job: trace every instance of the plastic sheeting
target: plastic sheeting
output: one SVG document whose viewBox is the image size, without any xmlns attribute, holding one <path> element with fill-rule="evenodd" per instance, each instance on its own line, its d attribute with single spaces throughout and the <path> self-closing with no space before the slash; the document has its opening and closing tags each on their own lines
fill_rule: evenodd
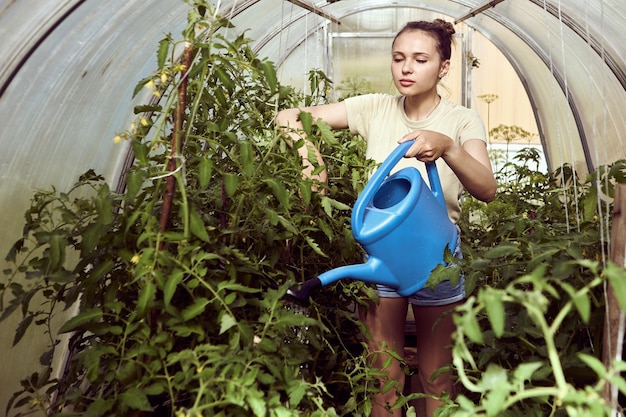
<svg viewBox="0 0 626 417">
<path fill-rule="evenodd" d="M 149 99 L 145 95 L 130 99 L 136 82 L 154 70 L 156 46 L 168 31 L 177 37 L 185 24 L 188 7 L 182 0 L 72 0 L 49 2 L 34 0 L 0 0 L 0 142 L 4 150 L 0 155 L 0 210 L 2 214 L 0 251 L 3 255 L 22 230 L 22 214 L 35 189 L 53 186 L 65 190 L 89 167 L 104 175 L 115 187 L 129 149 L 112 141 L 117 132 L 125 130 L 133 118 L 132 107 Z M 463 24 L 490 40 L 506 56 L 526 90 L 545 151 L 552 168 L 570 162 L 583 171 L 626 157 L 621 131 L 626 125 L 626 45 L 622 40 L 626 19 L 626 4 L 621 0 L 506 0 L 481 13 L 463 20 Z M 414 9 L 460 19 L 487 1 L 481 0 L 425 0 L 419 1 L 347 0 L 314 3 L 317 8 L 349 24 L 338 24 L 286 1 L 276 0 L 221 1 L 221 13 L 231 17 L 237 31 L 246 30 L 257 52 L 279 64 L 281 80 L 286 83 L 303 86 L 307 70 L 320 68 L 332 75 L 332 38 L 341 32 L 388 32 L 391 25 L 397 30 L 405 22 L 382 22 L 374 17 L 392 9 Z M 0 403 L 2 408 L 20 378 L 36 366 L 36 359 L 44 342 L 36 340 L 18 352 L 10 349 L 11 336 L 1 341 Z M 16 323 L 1 323 L 2 334 L 11 335 Z M 499 105 L 516 106 L 500 100 Z"/>
</svg>

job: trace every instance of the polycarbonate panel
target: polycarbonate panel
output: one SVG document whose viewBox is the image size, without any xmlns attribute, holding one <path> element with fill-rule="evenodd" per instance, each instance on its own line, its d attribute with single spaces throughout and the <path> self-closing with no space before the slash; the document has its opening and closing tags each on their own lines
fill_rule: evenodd
<svg viewBox="0 0 626 417">
<path fill-rule="evenodd" d="M 151 7 L 124 0 L 82 2 L 64 17 L 53 16 L 52 2 L 30 1 L 4 2 L 0 8 L 0 26 L 7 35 L 14 29 L 23 37 L 0 37 L 3 58 L 15 55 L 22 57 L 6 64 L 20 63 L 17 67 L 1 73 L 0 85 L 4 86 L 0 102 L 0 141 L 4 150 L 0 156 L 0 235 L 1 269 L 5 269 L 4 258 L 11 244 L 21 236 L 25 211 L 35 190 L 54 186 L 59 190 L 67 190 L 83 172 L 91 168 L 107 177 L 114 186 L 126 154 L 126 144 L 113 144 L 115 134 L 126 129 L 134 117 L 133 106 L 148 99 L 144 95 L 132 101 L 132 92 L 137 82 L 156 68 L 155 55 L 158 43 L 168 31 L 179 34 L 186 22 L 187 8 L 180 0 L 160 0 Z M 0 342 L 0 406 L 2 410 L 13 392 L 18 389 L 20 379 L 39 368 L 38 359 L 49 340 L 32 329 L 25 336 L 27 342 L 14 349 L 9 348 L 20 317 L 16 316 L 0 324 L 0 331 L 4 336 Z M 51 21 L 55 24 L 45 29 L 41 26 Z M 41 36 L 31 39 L 26 35 Z"/>
<path fill-rule="evenodd" d="M 21 62 L 28 58 L 29 51 L 37 45 L 39 41 L 46 33 L 54 28 L 55 24 L 74 8 L 80 1 L 75 0 L 71 1 L 42 2 L 38 0 L 20 0 L 19 7 L 11 0 L 2 0 L 0 4 L 0 37 L 3 46 L 0 50 L 0 81 L 9 78 L 13 72 L 19 68 Z M 27 22 L 30 24 L 15 24 L 18 22 Z"/>
</svg>

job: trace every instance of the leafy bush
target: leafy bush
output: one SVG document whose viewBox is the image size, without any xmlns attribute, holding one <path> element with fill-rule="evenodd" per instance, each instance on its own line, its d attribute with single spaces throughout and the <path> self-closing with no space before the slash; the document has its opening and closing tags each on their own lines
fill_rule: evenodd
<svg viewBox="0 0 626 417">
<path fill-rule="evenodd" d="M 454 353 L 454 364 L 459 373 L 464 393 L 446 408 L 441 410 L 441 415 L 466 416 L 609 416 L 613 412 L 601 395 L 606 384 L 615 384 L 626 394 L 626 382 L 620 375 L 626 368 L 620 360 L 606 370 L 601 362 L 602 332 L 605 308 L 604 285 L 607 278 L 620 289 L 626 277 L 626 272 L 606 261 L 608 226 L 600 220 L 613 211 L 610 202 L 614 194 L 614 184 L 625 180 L 626 160 L 599 168 L 583 182 L 567 165 L 546 176 L 528 167 L 537 163 L 535 151 L 529 147 L 499 171 L 499 190 L 496 200 L 487 206 L 468 197 L 463 204 L 464 216 L 460 224 L 466 238 L 462 265 L 472 297 L 457 311 Z M 626 306 L 626 293 L 619 294 L 621 306 Z"/>
<path fill-rule="evenodd" d="M 327 195 L 311 192 L 311 181 L 303 180 L 297 152 L 273 126 L 273 116 L 278 108 L 319 100 L 326 81 L 313 73 L 314 93 L 306 98 L 278 83 L 273 64 L 254 55 L 243 34 L 229 40 L 218 33 L 231 23 L 213 13 L 200 1 L 191 11 L 184 41 L 189 43 L 180 61 L 175 54 L 183 44 L 169 36 L 159 45 L 157 73 L 139 83 L 136 92 L 146 87 L 154 93 L 154 102 L 137 108 L 137 122 L 114 140 L 131 140 L 136 163 L 126 173 L 127 186 L 123 194 L 111 191 L 104 178 L 87 171 L 69 192 L 43 191 L 37 193 L 27 214 L 23 237 L 17 241 L 7 259 L 15 265 L 0 288 L 4 318 L 18 311 L 24 316 L 13 341 L 17 345 L 30 325 L 43 326 L 50 337 L 50 350 L 41 357 L 42 370 L 28 377 L 7 406 L 26 414 L 105 416 L 185 415 L 326 416 L 368 413 L 375 372 L 367 368 L 354 309 L 367 289 L 359 283 L 343 283 L 320 291 L 317 301 L 307 310 L 284 299 L 287 287 L 336 266 L 361 262 L 362 251 L 350 236 L 349 210 L 373 164 L 365 159 L 363 142 L 305 119 L 306 130 L 325 155 L 331 180 Z M 52 318 L 68 308 L 77 312 L 58 331 L 71 336 L 68 345 L 60 344 Z M 69 352 L 66 370 L 52 370 L 52 357 L 59 348 Z"/>
</svg>

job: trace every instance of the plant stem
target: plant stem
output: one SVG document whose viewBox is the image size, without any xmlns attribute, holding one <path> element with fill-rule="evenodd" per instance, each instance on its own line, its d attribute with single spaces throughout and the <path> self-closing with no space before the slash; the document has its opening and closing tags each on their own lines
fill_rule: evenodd
<svg viewBox="0 0 626 417">
<path fill-rule="evenodd" d="M 534 305 L 530 303 L 523 303 L 532 318 L 541 329 L 544 335 L 548 354 L 548 358 L 554 375 L 556 384 L 559 388 L 559 390 L 563 396 L 567 388 L 567 385 L 554 339 L 555 334 L 558 326 L 568 312 L 571 307 L 571 300 L 559 313 L 556 320 L 553 322 L 553 326 L 548 326 L 543 313 Z M 564 314 L 563 310 L 567 310 Z"/>
<path fill-rule="evenodd" d="M 510 408 L 515 403 L 523 400 L 528 398 L 548 396 L 552 396 L 557 397 L 563 394 L 560 388 L 550 387 L 537 387 L 520 392 L 509 397 L 502 407 L 502 410 L 506 410 Z"/>
</svg>

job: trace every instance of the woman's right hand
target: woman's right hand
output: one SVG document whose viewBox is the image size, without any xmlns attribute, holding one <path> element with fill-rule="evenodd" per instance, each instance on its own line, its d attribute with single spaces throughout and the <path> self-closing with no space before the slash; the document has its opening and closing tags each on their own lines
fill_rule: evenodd
<svg viewBox="0 0 626 417">
<path fill-rule="evenodd" d="M 328 104 L 310 107 L 286 109 L 279 111 L 275 118 L 275 124 L 285 132 L 293 141 L 288 141 L 289 146 L 293 146 L 293 142 L 303 139 L 305 144 L 297 150 L 303 162 L 303 178 L 316 180 L 327 185 L 328 179 L 327 170 L 325 169 L 314 175 L 316 165 L 311 162 L 309 158 L 312 150 L 317 162 L 317 166 L 324 166 L 325 164 L 321 154 L 314 144 L 307 140 L 299 116 L 301 112 L 305 112 L 310 113 L 314 121 L 322 120 L 334 129 L 343 129 L 348 127 L 346 111 L 344 102 Z M 326 188 L 319 189 L 315 183 L 312 188 L 314 192 L 319 190 L 322 194 L 326 194 Z"/>
</svg>

